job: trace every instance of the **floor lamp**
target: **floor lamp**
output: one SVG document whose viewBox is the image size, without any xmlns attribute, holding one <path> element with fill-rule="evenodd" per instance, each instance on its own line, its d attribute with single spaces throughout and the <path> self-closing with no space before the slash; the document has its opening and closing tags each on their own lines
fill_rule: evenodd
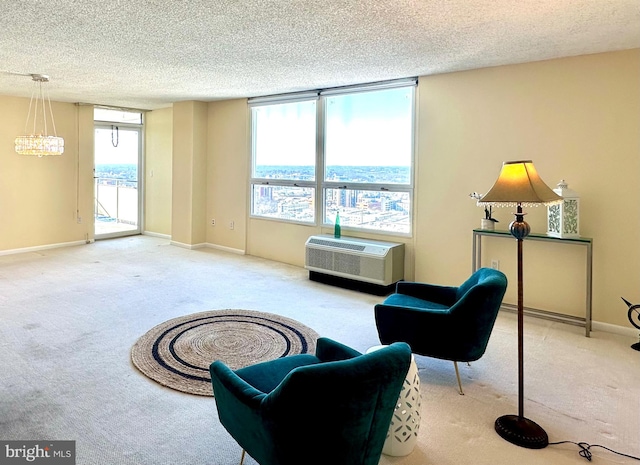
<svg viewBox="0 0 640 465">
<path fill-rule="evenodd" d="M 518 381 L 519 389 L 518 394 L 519 404 L 518 415 L 505 415 L 498 418 L 495 422 L 495 430 L 504 439 L 519 446 L 534 449 L 540 449 L 548 446 L 548 437 L 543 428 L 533 421 L 524 417 L 523 400 L 523 382 L 524 378 L 523 361 L 523 271 L 522 247 L 523 239 L 530 233 L 530 227 L 524 220 L 523 206 L 553 205 L 563 200 L 541 180 L 531 160 L 504 162 L 498 179 L 490 190 L 478 200 L 478 205 L 485 206 L 514 206 L 518 209 L 515 214 L 515 220 L 510 225 L 510 233 L 517 239 L 517 269 L 518 291 L 517 311 L 518 319 Z"/>
</svg>

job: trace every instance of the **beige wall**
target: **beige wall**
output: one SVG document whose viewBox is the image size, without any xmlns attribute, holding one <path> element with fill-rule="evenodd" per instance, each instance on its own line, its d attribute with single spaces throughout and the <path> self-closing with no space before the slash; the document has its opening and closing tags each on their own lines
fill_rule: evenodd
<svg viewBox="0 0 640 465">
<path fill-rule="evenodd" d="M 165 235 L 171 235 L 171 215 L 172 191 L 170 187 L 172 183 L 172 163 L 173 111 L 171 107 L 145 113 L 145 169 L 144 212 L 145 216 L 144 227 L 145 231 Z"/>
<path fill-rule="evenodd" d="M 416 278 L 422 280 L 444 283 L 461 281 L 470 271 L 471 230 L 479 225 L 482 212 L 467 195 L 473 191 L 486 192 L 497 178 L 502 162 L 508 160 L 531 159 L 544 180 L 553 187 L 562 178 L 581 195 L 581 235 L 594 238 L 593 320 L 627 326 L 626 309 L 619 296 L 638 302 L 640 243 L 637 238 L 640 225 L 640 185 L 637 180 L 640 169 L 640 50 L 633 50 L 420 78 L 419 157 L 420 161 L 416 247 Z M 584 315 L 584 250 L 578 247 L 526 242 L 525 247 L 525 305 Z M 507 301 L 515 302 L 515 244 L 502 240 L 488 241 L 487 265 L 492 258 L 499 259 L 510 280 Z M 534 208 L 526 218 L 534 232 L 546 232 L 546 208 Z M 512 219 L 511 209 L 497 212 L 500 227 L 505 228 Z"/>
<path fill-rule="evenodd" d="M 210 103 L 208 109 L 209 132 L 208 136 L 207 197 L 207 242 L 216 246 L 244 253 L 247 225 L 249 154 L 248 150 L 249 136 L 249 115 L 246 99 L 240 99 Z M 211 223 L 215 220 L 215 226 Z"/>
<path fill-rule="evenodd" d="M 93 241 L 95 234 L 94 222 L 95 204 L 95 199 L 94 169 L 95 165 L 94 156 L 95 144 L 94 139 L 95 135 L 94 124 L 94 108 L 90 105 L 84 105 L 82 106 L 77 106 L 78 122 L 78 144 L 79 158 L 76 160 L 78 164 L 77 193 L 77 203 L 79 207 L 78 215 L 82 217 L 82 232 L 84 233 L 86 241 Z"/>
<path fill-rule="evenodd" d="M 88 240 L 92 238 L 93 166 L 93 127 L 91 107 L 80 107 L 73 104 L 52 102 L 57 134 L 65 139 L 65 152 L 62 156 L 44 157 L 22 156 L 15 153 L 14 140 L 17 135 L 24 133 L 26 118 L 29 106 L 29 99 L 0 96 L 0 198 L 0 216 L 4 225 L 0 239 L 0 252 L 29 247 L 34 247 Z M 82 222 L 78 224 L 78 216 Z"/>
<path fill-rule="evenodd" d="M 204 244 L 206 240 L 206 187 L 207 131 L 207 104 L 203 102 L 187 101 L 175 103 L 173 107 L 172 168 L 172 208 L 171 231 L 172 241 L 180 244 L 192 246 L 199 246 Z"/>
</svg>

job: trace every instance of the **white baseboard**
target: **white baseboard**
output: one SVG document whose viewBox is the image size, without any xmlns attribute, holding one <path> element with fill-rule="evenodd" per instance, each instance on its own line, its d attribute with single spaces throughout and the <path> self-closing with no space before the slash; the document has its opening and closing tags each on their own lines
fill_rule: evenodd
<svg viewBox="0 0 640 465">
<path fill-rule="evenodd" d="M 50 244 L 45 245 L 28 247 L 15 249 L 4 250 L 0 251 L 0 256 L 33 252 L 64 247 L 69 247 L 73 246 L 84 245 L 92 241 L 81 240 L 79 241 L 75 241 L 62 243 Z"/>
<path fill-rule="evenodd" d="M 206 247 L 206 243 L 194 244 L 189 244 L 183 243 L 176 241 L 171 240 L 170 243 L 172 245 L 191 250 L 197 249 L 201 248 Z"/>
<path fill-rule="evenodd" d="M 241 255 L 245 255 L 246 251 L 245 250 L 228 247 L 210 243 L 206 243 L 206 247 L 209 248 L 215 249 L 232 253 Z"/>
<path fill-rule="evenodd" d="M 634 328 L 616 325 L 611 324 L 597 321 L 592 321 L 592 330 L 597 331 L 601 331 L 620 335 L 624 336 L 637 338 L 639 334 L 639 330 Z"/>
<path fill-rule="evenodd" d="M 150 231 L 143 231 L 142 235 L 143 234 L 144 235 L 161 238 L 164 239 L 171 240 L 171 235 L 167 234 L 163 234 Z"/>
<path fill-rule="evenodd" d="M 245 250 L 238 249 L 219 245 L 210 243 L 191 244 L 187 244 L 175 241 L 170 241 L 170 244 L 176 246 L 184 248 L 191 250 L 203 248 L 210 248 L 241 255 L 245 255 Z"/>
</svg>

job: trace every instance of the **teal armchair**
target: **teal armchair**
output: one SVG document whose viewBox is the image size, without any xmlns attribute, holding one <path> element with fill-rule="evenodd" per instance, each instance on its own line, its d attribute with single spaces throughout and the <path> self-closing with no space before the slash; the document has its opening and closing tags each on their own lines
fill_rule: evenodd
<svg viewBox="0 0 640 465">
<path fill-rule="evenodd" d="M 241 447 L 261 465 L 327 465 L 377 465 L 397 401 L 411 361 L 411 350 L 406 343 L 396 343 L 368 354 L 362 354 L 346 346 L 327 338 L 319 338 L 315 355 L 305 354 L 285 357 L 233 371 L 220 361 L 213 362 L 210 367 L 212 385 L 220 422 Z"/>
<path fill-rule="evenodd" d="M 507 287 L 507 278 L 502 272 L 488 268 L 480 268 L 468 279 L 458 287 L 444 286 L 412 282 L 398 282 L 395 293 L 386 298 L 383 303 L 375 306 L 375 319 L 380 341 L 385 344 L 401 341 L 407 342 L 415 354 L 454 361 L 460 394 L 463 394 L 457 362 L 469 362 L 477 360 L 484 354 Z"/>
</svg>

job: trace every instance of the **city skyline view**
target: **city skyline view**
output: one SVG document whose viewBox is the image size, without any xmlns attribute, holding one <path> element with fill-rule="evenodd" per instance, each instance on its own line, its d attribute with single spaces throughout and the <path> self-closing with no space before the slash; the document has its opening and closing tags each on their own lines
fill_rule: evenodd
<svg viewBox="0 0 640 465">
<path fill-rule="evenodd" d="M 326 224 L 334 224 L 336 215 L 339 211 L 341 227 L 386 231 L 405 234 L 410 232 L 410 193 L 404 191 L 400 192 L 358 189 L 357 183 L 410 185 L 411 168 L 402 166 L 326 166 L 327 181 L 350 183 L 349 188 L 329 188 L 325 190 L 325 207 L 319 222 Z M 252 186 L 253 195 L 252 214 L 269 218 L 306 223 L 316 223 L 316 199 L 315 188 L 290 185 L 266 185 L 257 183 Z M 137 164 L 96 164 L 96 177 L 102 179 L 101 183 L 106 185 L 113 184 L 116 179 L 120 186 L 137 189 Z M 315 174 L 315 166 L 259 166 L 255 178 L 278 180 L 300 180 L 313 181 Z"/>
<path fill-rule="evenodd" d="M 411 177 L 411 168 L 408 166 L 403 166 L 355 165 L 351 166 L 345 165 L 330 165 L 325 168 L 325 180 L 331 182 L 346 182 L 380 184 L 402 184 L 409 185 Z M 254 178 L 267 179 L 306 180 L 315 180 L 315 165 L 257 165 L 255 168 Z"/>
<path fill-rule="evenodd" d="M 351 184 L 343 188 L 326 188 L 323 193 L 325 198 L 321 221 L 326 224 L 334 224 L 338 211 L 340 215 L 341 226 L 401 233 L 410 233 L 410 225 L 411 197 L 408 191 L 368 190 L 359 188 L 358 184 L 394 184 L 410 186 L 411 168 L 402 166 L 327 166 L 325 181 Z M 252 215 L 309 223 L 316 222 L 316 197 L 315 188 L 292 185 L 262 184 L 258 181 L 253 186 Z M 314 181 L 315 166 L 257 166 L 255 175 L 255 179 L 299 181 Z"/>
</svg>

